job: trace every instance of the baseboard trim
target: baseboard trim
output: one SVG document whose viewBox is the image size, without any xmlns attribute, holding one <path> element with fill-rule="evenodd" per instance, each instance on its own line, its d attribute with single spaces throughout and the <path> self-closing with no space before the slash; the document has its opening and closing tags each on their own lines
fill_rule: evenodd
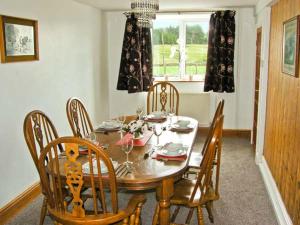
<svg viewBox="0 0 300 225">
<path fill-rule="evenodd" d="M 235 136 L 242 137 L 246 138 L 250 140 L 251 138 L 251 130 L 241 129 L 223 129 L 223 136 L 230 137 Z M 198 128 L 199 132 L 204 133 L 208 133 L 209 127 L 200 127 Z"/>
<path fill-rule="evenodd" d="M 40 182 L 38 182 L 32 185 L 22 193 L 15 198 L 6 205 L 4 207 L 0 208 L 0 217 L 1 219 L 0 224 L 4 224 L 14 217 L 17 214 L 31 202 L 41 193 Z"/>
<path fill-rule="evenodd" d="M 262 161 L 258 164 L 269 196 L 277 218 L 278 223 L 281 225 L 293 225 L 293 224 L 284 204 L 273 177 L 266 161 L 264 157 L 262 157 Z"/>
</svg>

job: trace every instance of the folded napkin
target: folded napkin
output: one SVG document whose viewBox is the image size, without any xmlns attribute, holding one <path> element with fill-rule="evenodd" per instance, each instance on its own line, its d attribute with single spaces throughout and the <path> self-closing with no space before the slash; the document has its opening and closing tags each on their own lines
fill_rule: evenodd
<svg viewBox="0 0 300 225">
<path fill-rule="evenodd" d="M 186 154 L 181 156 L 166 156 L 155 153 L 153 154 L 152 155 L 152 159 L 155 159 L 165 161 L 185 161 L 187 157 L 187 155 Z"/>
<path fill-rule="evenodd" d="M 90 169 L 89 162 L 87 162 L 82 165 L 82 169 L 83 173 L 88 174 L 90 174 Z M 102 174 L 107 173 L 108 171 L 107 167 L 106 166 L 102 160 L 100 160 L 100 165 Z M 92 160 L 93 164 L 93 170 L 94 174 L 97 174 L 98 173 L 97 164 L 97 160 L 95 159 Z M 116 169 L 118 166 L 119 165 L 117 161 L 112 161 L 114 168 Z"/>
</svg>

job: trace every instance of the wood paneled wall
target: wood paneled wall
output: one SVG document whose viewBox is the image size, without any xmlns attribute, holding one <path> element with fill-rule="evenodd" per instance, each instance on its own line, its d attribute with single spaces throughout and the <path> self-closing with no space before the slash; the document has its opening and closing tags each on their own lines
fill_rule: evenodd
<svg viewBox="0 0 300 225">
<path fill-rule="evenodd" d="M 268 95 L 267 100 L 267 113 L 265 139 L 264 154 L 286 207 L 294 225 L 300 225 L 300 78 L 296 78 L 285 74 L 281 72 L 283 29 L 283 22 L 295 16 L 300 14 L 300 0 L 281 0 L 272 7 L 270 45 L 269 68 Z"/>
</svg>

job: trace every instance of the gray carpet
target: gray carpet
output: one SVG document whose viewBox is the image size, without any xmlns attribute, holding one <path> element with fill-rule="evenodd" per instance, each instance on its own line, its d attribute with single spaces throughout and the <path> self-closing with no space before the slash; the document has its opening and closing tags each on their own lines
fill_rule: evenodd
<svg viewBox="0 0 300 225">
<path fill-rule="evenodd" d="M 213 211 L 215 219 L 214 225 L 276 225 L 278 224 L 260 174 L 259 170 L 254 161 L 254 153 L 248 140 L 241 138 L 223 138 L 223 148 L 221 172 L 221 185 L 220 189 L 221 199 L 215 202 Z M 39 197 L 11 221 L 6 225 L 31 225 L 38 224 L 42 198 Z M 142 215 L 142 221 L 144 225 L 151 224 L 153 214 L 156 203 L 155 196 L 155 192 L 147 192 L 147 201 L 143 208 Z M 127 201 L 130 195 L 123 193 L 119 194 L 120 205 L 124 205 Z M 187 210 L 182 210 L 178 217 L 177 223 L 183 223 L 187 214 Z M 203 143 L 203 137 L 199 137 L 196 142 L 194 151 L 200 151 Z M 205 224 L 210 224 L 205 209 L 204 214 Z M 45 225 L 53 224 L 50 218 L 46 216 Z M 197 224 L 196 214 L 194 213 L 191 224 Z"/>
</svg>

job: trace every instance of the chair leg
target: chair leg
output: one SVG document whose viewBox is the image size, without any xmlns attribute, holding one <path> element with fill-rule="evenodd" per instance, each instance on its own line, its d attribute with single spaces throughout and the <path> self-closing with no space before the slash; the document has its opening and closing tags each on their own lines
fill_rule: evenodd
<svg viewBox="0 0 300 225">
<path fill-rule="evenodd" d="M 204 225 L 203 214 L 201 206 L 198 206 L 197 209 L 198 225 Z"/>
<path fill-rule="evenodd" d="M 211 223 L 214 223 L 214 219 L 212 210 L 213 206 L 213 201 L 210 201 L 206 203 L 205 206 L 208 213 L 208 216 Z"/>
<path fill-rule="evenodd" d="M 188 215 L 186 219 L 185 225 L 186 224 L 190 224 L 190 222 L 192 218 L 194 210 L 194 208 L 190 208 Z"/>
<path fill-rule="evenodd" d="M 47 211 L 47 200 L 44 196 L 40 215 L 40 220 L 39 225 L 43 225 Z"/>
<path fill-rule="evenodd" d="M 136 215 L 135 219 L 135 223 L 133 224 L 137 225 L 140 225 L 141 220 L 140 219 L 141 212 L 142 204 L 139 204 L 136 210 L 135 217 Z"/>
<path fill-rule="evenodd" d="M 131 225 L 135 225 L 135 217 L 136 219 L 135 214 L 133 214 L 130 216 L 130 220 L 129 224 Z"/>
<path fill-rule="evenodd" d="M 156 206 L 155 212 L 153 218 L 152 225 L 157 225 L 158 223 L 159 213 L 160 209 L 159 202 Z"/>
<path fill-rule="evenodd" d="M 180 208 L 180 206 L 176 206 L 176 208 L 173 214 L 172 215 L 171 220 L 170 220 L 172 223 L 176 221 L 175 220 L 179 212 Z"/>
<path fill-rule="evenodd" d="M 128 223 L 129 219 L 127 218 L 126 217 L 123 221 L 122 225 L 128 225 Z"/>
</svg>

